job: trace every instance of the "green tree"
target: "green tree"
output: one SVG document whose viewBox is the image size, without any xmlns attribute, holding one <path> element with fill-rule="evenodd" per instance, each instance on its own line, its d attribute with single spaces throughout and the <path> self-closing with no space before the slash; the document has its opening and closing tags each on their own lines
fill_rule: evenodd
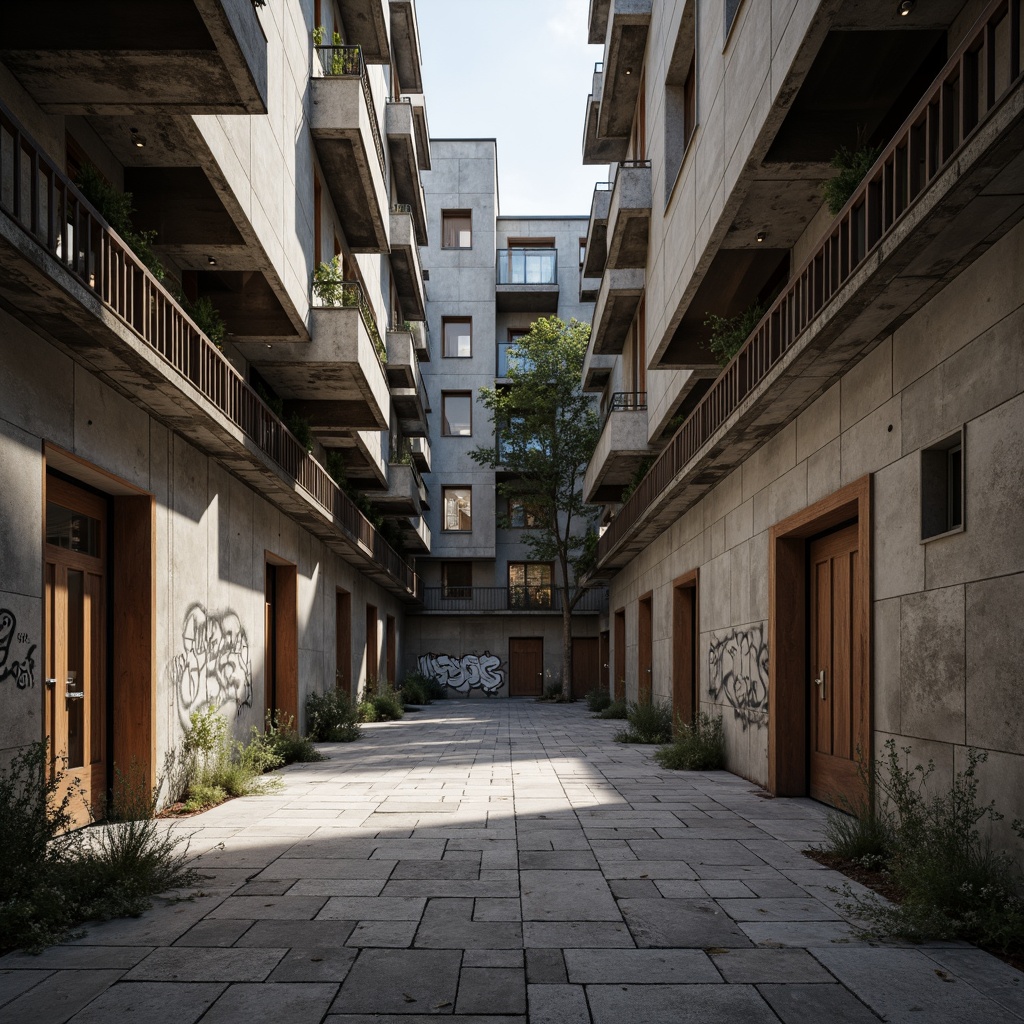
<svg viewBox="0 0 1024 1024">
<path fill-rule="evenodd" d="M 600 436 L 600 422 L 593 397 L 582 390 L 583 365 L 590 335 L 590 325 L 573 320 L 568 325 L 556 317 L 537 319 L 528 334 L 518 339 L 508 355 L 507 385 L 480 388 L 481 401 L 490 413 L 495 429 L 495 445 L 476 448 L 471 454 L 477 464 L 506 472 L 509 478 L 497 484 L 498 493 L 529 511 L 530 529 L 523 538 L 533 560 L 557 563 L 554 587 L 560 593 L 563 629 L 562 693 L 567 699 L 570 693 L 572 614 L 584 591 L 579 581 L 593 564 L 596 553 L 596 508 L 583 502 L 582 477 Z M 506 528 L 513 525 L 508 515 L 500 515 L 498 524 Z"/>
</svg>

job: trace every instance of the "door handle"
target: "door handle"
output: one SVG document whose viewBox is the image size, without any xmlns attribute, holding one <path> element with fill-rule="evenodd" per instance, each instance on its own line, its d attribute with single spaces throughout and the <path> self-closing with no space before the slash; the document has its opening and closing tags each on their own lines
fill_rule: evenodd
<svg viewBox="0 0 1024 1024">
<path fill-rule="evenodd" d="M 819 688 L 819 693 L 822 700 L 826 700 L 826 673 L 824 668 L 820 670 L 818 677 L 814 681 L 814 685 Z"/>
<path fill-rule="evenodd" d="M 75 692 L 67 692 L 65 695 L 67 699 L 84 699 L 84 691 L 79 691 Z"/>
</svg>

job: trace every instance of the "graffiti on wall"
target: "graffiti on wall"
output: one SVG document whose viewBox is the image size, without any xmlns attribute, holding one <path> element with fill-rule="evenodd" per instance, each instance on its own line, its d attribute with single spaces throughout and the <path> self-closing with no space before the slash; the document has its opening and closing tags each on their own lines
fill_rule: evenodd
<svg viewBox="0 0 1024 1024">
<path fill-rule="evenodd" d="M 0 608 L 0 684 L 11 679 L 17 688 L 23 690 L 35 685 L 35 658 L 36 644 L 29 645 L 30 636 L 27 632 L 18 632 L 16 615 L 10 609 Z M 12 651 L 21 656 L 12 658 Z"/>
<path fill-rule="evenodd" d="M 713 635 L 709 649 L 709 694 L 715 701 L 724 702 L 731 706 L 735 717 L 742 723 L 743 729 L 765 726 L 768 716 L 768 648 L 763 623 L 743 629 L 735 629 L 724 635 Z"/>
<path fill-rule="evenodd" d="M 475 689 L 480 689 L 488 696 L 493 696 L 499 691 L 504 682 L 500 658 L 485 650 L 482 655 L 467 654 L 462 657 L 431 653 L 419 656 L 419 670 L 425 676 L 436 680 L 460 693 L 466 694 Z"/>
<path fill-rule="evenodd" d="M 253 703 L 252 680 L 248 638 L 237 614 L 230 610 L 212 614 L 197 602 L 187 610 L 182 627 L 182 652 L 173 659 L 169 668 L 171 680 L 177 692 L 179 716 L 183 726 L 188 727 L 190 714 L 207 706 L 219 709 L 233 702 L 239 715 Z"/>
</svg>

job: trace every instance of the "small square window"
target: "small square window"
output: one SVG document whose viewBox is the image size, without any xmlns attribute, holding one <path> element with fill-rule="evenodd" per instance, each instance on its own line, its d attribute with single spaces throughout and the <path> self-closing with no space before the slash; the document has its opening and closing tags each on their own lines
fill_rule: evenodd
<svg viewBox="0 0 1024 1024">
<path fill-rule="evenodd" d="M 963 429 L 922 451 L 921 472 L 921 540 L 927 540 L 964 529 L 964 432 Z"/>
<path fill-rule="evenodd" d="M 472 596 L 472 562 L 443 562 L 442 567 L 442 597 L 451 600 L 470 600 Z"/>
<path fill-rule="evenodd" d="M 471 392 L 443 392 L 442 397 L 442 432 L 444 436 L 472 436 L 472 399 Z"/>
<path fill-rule="evenodd" d="M 472 215 L 470 210 L 451 210 L 442 212 L 442 248 L 449 249 L 472 249 Z"/>
<path fill-rule="evenodd" d="M 443 492 L 443 522 L 442 527 L 444 532 L 470 532 L 472 528 L 471 495 L 471 487 L 444 487 Z"/>
<path fill-rule="evenodd" d="M 443 318 L 443 332 L 444 358 L 469 358 L 472 354 L 472 318 Z"/>
</svg>

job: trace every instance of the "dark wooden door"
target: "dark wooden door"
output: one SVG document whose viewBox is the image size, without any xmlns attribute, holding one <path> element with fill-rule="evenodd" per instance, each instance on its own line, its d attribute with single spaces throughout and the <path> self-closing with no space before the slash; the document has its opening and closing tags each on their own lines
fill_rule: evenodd
<svg viewBox="0 0 1024 1024">
<path fill-rule="evenodd" d="M 583 698 L 589 691 L 598 687 L 600 682 L 599 668 L 598 637 L 574 638 L 572 642 L 572 695 L 577 698 Z"/>
<path fill-rule="evenodd" d="M 397 687 L 397 645 L 396 620 L 394 616 L 388 615 L 386 619 L 386 674 L 388 684 L 393 687 Z"/>
<path fill-rule="evenodd" d="M 509 696 L 540 696 L 543 692 L 543 638 L 509 638 Z"/>
<path fill-rule="evenodd" d="M 625 700 L 625 651 L 626 639 L 625 609 L 621 609 L 615 612 L 614 621 L 614 649 L 613 654 L 614 662 L 613 695 L 615 700 Z"/>
<path fill-rule="evenodd" d="M 673 716 L 674 728 L 694 722 L 698 707 L 696 659 L 697 639 L 696 609 L 697 605 L 696 580 L 692 582 L 678 583 L 673 589 L 673 618 L 672 627 L 673 649 Z"/>
<path fill-rule="evenodd" d="M 599 686 L 603 692 L 608 692 L 609 688 L 609 667 L 610 654 L 609 631 L 605 630 L 600 633 L 599 640 Z"/>
<path fill-rule="evenodd" d="M 347 693 L 351 693 L 351 595 L 347 592 L 339 590 L 336 595 L 336 669 L 335 684 L 337 689 Z"/>
<path fill-rule="evenodd" d="M 809 625 L 809 786 L 810 796 L 836 806 L 857 806 L 865 793 L 858 769 L 858 761 L 869 754 L 866 683 L 862 641 L 866 615 L 857 599 L 861 567 L 856 524 L 811 542 L 808 551 L 810 620 Z"/>
<path fill-rule="evenodd" d="M 648 595 L 640 599 L 638 606 L 638 645 L 637 658 L 638 680 L 638 703 L 651 703 L 653 690 L 652 681 L 653 654 L 652 647 L 652 596 Z"/>
<path fill-rule="evenodd" d="M 378 612 L 374 605 L 366 604 L 366 689 L 368 693 L 376 693 L 379 676 Z"/>
</svg>

